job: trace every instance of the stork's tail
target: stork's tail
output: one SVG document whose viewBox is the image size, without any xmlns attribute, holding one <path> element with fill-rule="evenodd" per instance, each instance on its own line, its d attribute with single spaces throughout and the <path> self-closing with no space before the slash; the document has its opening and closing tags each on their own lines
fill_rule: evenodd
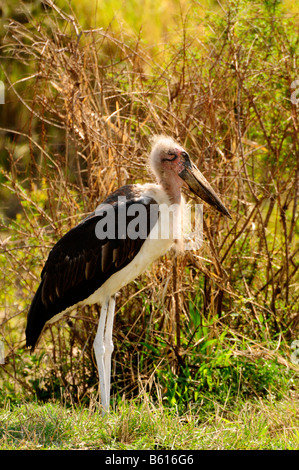
<svg viewBox="0 0 299 470">
<path fill-rule="evenodd" d="M 32 302 L 28 313 L 26 331 L 26 346 L 31 348 L 31 352 L 33 352 L 45 325 L 47 321 L 47 317 L 44 305 L 41 298 L 42 282 L 38 288 Z"/>
</svg>

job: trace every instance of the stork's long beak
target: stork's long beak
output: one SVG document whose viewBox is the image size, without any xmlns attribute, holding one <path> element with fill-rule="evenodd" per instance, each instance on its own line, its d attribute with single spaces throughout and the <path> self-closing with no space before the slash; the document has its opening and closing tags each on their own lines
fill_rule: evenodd
<svg viewBox="0 0 299 470">
<path fill-rule="evenodd" d="M 184 164 L 184 169 L 178 174 L 187 184 L 190 189 L 199 197 L 210 205 L 216 208 L 220 212 L 230 218 L 232 217 L 229 212 L 219 198 L 211 186 L 202 174 L 189 158 L 190 157 L 186 157 Z"/>
</svg>

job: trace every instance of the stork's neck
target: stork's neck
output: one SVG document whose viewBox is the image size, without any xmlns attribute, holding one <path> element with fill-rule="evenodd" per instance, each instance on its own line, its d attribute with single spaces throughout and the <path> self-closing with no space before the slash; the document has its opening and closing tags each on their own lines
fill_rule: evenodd
<svg viewBox="0 0 299 470">
<path fill-rule="evenodd" d="M 173 204 L 180 204 L 181 202 L 181 188 L 183 184 L 183 182 L 181 178 L 177 175 L 173 174 L 164 174 L 159 179 L 159 183 L 160 185 L 167 195 L 172 205 Z"/>
</svg>

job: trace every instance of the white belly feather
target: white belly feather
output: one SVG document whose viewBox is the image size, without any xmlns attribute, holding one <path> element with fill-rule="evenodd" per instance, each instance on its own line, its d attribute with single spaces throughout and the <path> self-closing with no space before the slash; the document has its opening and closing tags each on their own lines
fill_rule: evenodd
<svg viewBox="0 0 299 470">
<path fill-rule="evenodd" d="M 124 268 L 110 277 L 105 283 L 83 302 L 83 306 L 97 303 L 103 304 L 105 300 L 113 295 L 123 287 L 143 273 L 151 263 L 166 253 L 172 246 L 176 237 L 177 226 L 181 227 L 181 211 L 183 203 L 178 206 L 176 211 L 169 212 L 170 201 L 164 191 L 162 192 L 158 185 L 150 184 L 143 186 L 143 190 L 144 196 L 148 196 L 154 198 L 160 206 L 160 215 L 158 221 L 151 231 L 148 237 L 143 244 L 140 250 L 133 260 Z M 169 230 L 169 225 L 172 228 Z"/>
</svg>

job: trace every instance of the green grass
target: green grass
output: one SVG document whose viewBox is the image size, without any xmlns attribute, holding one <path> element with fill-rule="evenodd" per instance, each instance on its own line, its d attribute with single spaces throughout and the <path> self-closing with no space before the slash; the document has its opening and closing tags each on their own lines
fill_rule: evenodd
<svg viewBox="0 0 299 470">
<path fill-rule="evenodd" d="M 132 402 L 122 403 L 103 418 L 96 404 L 89 408 L 67 408 L 57 403 L 40 404 L 30 403 L 12 407 L 8 405 L 0 411 L 0 450 L 69 449 L 138 450 L 181 450 L 222 449 L 297 449 L 299 445 L 299 425 L 298 398 L 286 398 L 278 402 L 264 401 L 236 402 L 234 409 L 228 410 L 214 402 L 214 413 L 204 411 L 202 407 L 195 411 L 179 415 L 175 410 L 153 405 L 146 398 L 142 403 Z"/>
</svg>

